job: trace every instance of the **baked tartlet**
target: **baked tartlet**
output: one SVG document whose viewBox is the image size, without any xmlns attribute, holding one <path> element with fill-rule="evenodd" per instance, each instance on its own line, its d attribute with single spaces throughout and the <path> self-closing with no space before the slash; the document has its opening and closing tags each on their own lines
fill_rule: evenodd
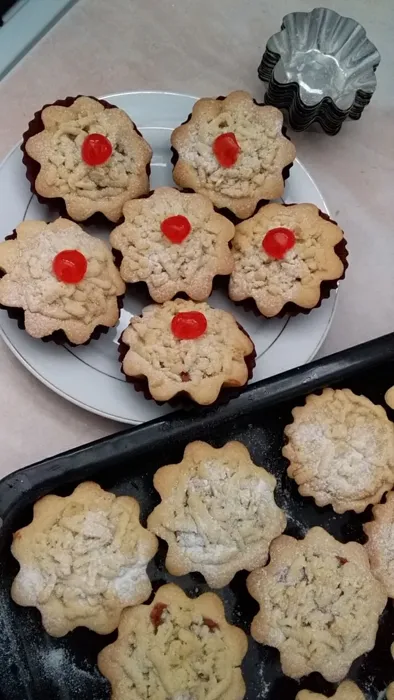
<svg viewBox="0 0 394 700">
<path fill-rule="evenodd" d="M 358 513 L 364 511 L 368 505 L 378 503 L 385 492 L 391 489 L 394 483 L 394 425 L 389 420 L 383 408 L 374 404 L 366 397 L 357 395 L 348 389 L 334 389 L 326 388 L 321 395 L 309 395 L 304 406 L 294 408 L 292 412 L 294 422 L 285 428 L 285 435 L 288 441 L 283 450 L 283 455 L 289 460 L 288 475 L 297 482 L 301 496 L 311 496 L 318 506 L 331 505 L 338 514 L 352 509 Z"/>
<path fill-rule="evenodd" d="M 275 647 L 279 650 L 283 674 L 297 679 L 314 672 L 319 672 L 329 682 L 338 682 L 344 678 L 354 660 L 374 648 L 380 615 L 385 607 L 387 598 L 383 587 L 372 574 L 364 547 L 356 542 L 342 544 L 320 527 L 311 528 L 303 540 L 297 540 L 283 534 L 271 544 L 269 565 L 250 574 L 247 580 L 248 590 L 260 605 L 260 610 L 253 620 L 250 633 L 260 643 Z"/>
<path fill-rule="evenodd" d="M 46 106 L 36 113 L 23 137 L 23 159 L 32 191 L 42 203 L 50 204 L 76 221 L 84 221 L 99 211 L 110 221 L 116 222 L 121 218 L 123 206 L 127 200 L 143 195 L 149 191 L 149 178 L 152 150 L 126 112 L 103 100 L 91 97 L 79 96 L 67 98 Z"/>
<path fill-rule="evenodd" d="M 43 626 L 49 635 L 61 637 L 79 626 L 84 626 L 100 634 L 109 634 L 118 626 L 121 613 L 124 608 L 142 603 L 151 594 L 151 584 L 146 572 L 147 564 L 157 551 L 157 538 L 139 524 L 139 503 L 130 496 L 117 496 L 103 490 L 94 482 L 84 482 L 78 486 L 70 496 L 46 495 L 35 504 L 32 523 L 14 533 L 11 550 L 21 567 L 12 585 L 11 596 L 18 605 L 36 607 L 41 613 Z"/>
<path fill-rule="evenodd" d="M 375 576 L 384 586 L 390 598 L 394 598 L 394 492 L 392 491 L 386 496 L 386 502 L 375 506 L 372 511 L 374 519 L 363 526 L 365 532 L 368 537 L 365 547 L 368 554 L 372 571 Z"/>
<path fill-rule="evenodd" d="M 344 680 L 337 688 L 334 695 L 329 696 L 331 700 L 365 700 L 365 695 L 353 681 L 349 680 Z M 305 689 L 303 689 L 297 693 L 295 700 L 328 700 L 327 696 L 322 694 Z"/>
<path fill-rule="evenodd" d="M 122 334 L 119 348 L 123 371 L 127 379 L 136 383 L 136 388 L 144 387 L 145 395 L 159 402 L 170 400 L 183 392 L 198 404 L 209 405 L 216 401 L 223 387 L 243 387 L 251 377 L 255 359 L 254 345 L 250 338 L 238 325 L 233 315 L 220 309 L 214 309 L 204 302 L 198 303 L 188 300 L 176 299 L 160 305 L 150 305 L 143 310 L 141 316 L 133 317 L 128 328 Z"/>
<path fill-rule="evenodd" d="M 228 244 L 234 235 L 234 226 L 228 219 L 215 212 L 211 201 L 202 195 L 183 193 L 174 188 L 163 187 L 156 189 L 149 197 L 126 202 L 123 212 L 126 221 L 111 232 L 110 241 L 113 248 L 121 254 L 120 274 L 126 283 L 143 282 L 147 284 L 150 295 L 155 302 L 162 303 L 172 299 L 177 293 L 183 293 L 194 300 L 199 301 L 207 299 L 211 293 L 213 280 L 216 275 L 229 275 L 233 269 L 233 258 Z"/>
<path fill-rule="evenodd" d="M 0 304 L 8 310 L 10 316 L 17 318 L 28 334 L 35 338 L 53 339 L 59 342 L 67 341 L 75 345 L 86 343 L 102 331 L 114 326 L 119 321 L 121 298 L 125 292 L 125 285 L 113 261 L 112 252 L 104 242 L 84 232 L 79 225 L 67 219 L 60 218 L 51 223 L 40 221 L 24 221 L 16 229 L 15 233 L 0 243 Z"/>
<path fill-rule="evenodd" d="M 176 585 L 168 584 L 159 588 L 152 603 L 136 607 L 123 612 L 116 641 L 102 650 L 98 657 L 98 668 L 110 682 L 112 689 L 111 700 L 207 700 L 243 700 L 246 690 L 240 666 L 247 649 L 247 638 L 242 630 L 226 621 L 223 605 L 219 597 L 212 593 L 206 593 L 192 600 Z"/>
<path fill-rule="evenodd" d="M 344 277 L 347 254 L 343 231 L 313 204 L 299 204 L 287 205 L 272 203 L 261 208 L 252 218 L 237 225 L 232 245 L 234 266 L 229 285 L 229 296 L 234 302 L 252 300 L 259 313 L 267 318 L 288 313 L 306 312 L 320 305 L 322 299 L 328 297 L 331 290 L 337 287 L 338 281 Z"/>
<path fill-rule="evenodd" d="M 289 167 L 295 159 L 295 147 L 284 134 L 282 113 L 274 107 L 257 104 L 249 93 L 242 91 L 234 91 L 224 98 L 204 98 L 197 101 L 187 122 L 176 128 L 172 133 L 171 142 L 174 152 L 174 180 L 180 186 L 208 196 L 216 208 L 226 208 L 241 220 L 252 216 L 259 202 L 279 198 L 284 192 L 284 179 L 289 175 Z"/>
<path fill-rule="evenodd" d="M 180 463 L 162 467 L 154 474 L 154 485 L 162 500 L 149 517 L 147 528 L 169 543 L 165 566 L 171 574 L 179 576 L 196 571 L 201 573 L 212 588 L 220 588 L 229 584 L 236 573 L 243 569 L 250 571 L 263 565 L 267 562 L 270 543 L 283 532 L 286 526 L 286 515 L 276 504 L 274 498 L 276 479 L 263 468 L 257 466 L 252 462 L 247 448 L 240 442 L 228 442 L 224 447 L 216 449 L 206 443 L 197 441 L 189 444 Z"/>
</svg>

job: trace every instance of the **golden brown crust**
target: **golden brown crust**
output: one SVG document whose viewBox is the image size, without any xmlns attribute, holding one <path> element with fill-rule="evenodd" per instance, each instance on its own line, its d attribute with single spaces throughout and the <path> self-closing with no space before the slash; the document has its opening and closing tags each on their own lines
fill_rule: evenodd
<svg viewBox="0 0 394 700">
<path fill-rule="evenodd" d="M 228 219 L 216 213 L 210 200 L 202 195 L 182 193 L 174 188 L 160 187 L 147 198 L 127 202 L 123 210 L 125 222 L 113 230 L 110 236 L 111 245 L 123 254 L 120 272 L 125 282 L 146 282 L 150 295 L 155 302 L 162 303 L 171 299 L 182 291 L 195 301 L 201 301 L 210 297 L 214 275 L 229 275 L 233 268 L 233 258 L 228 244 L 234 235 L 234 226 Z M 166 218 L 183 214 L 189 221 L 192 228 L 186 239 L 181 244 L 174 244 L 162 233 L 160 225 Z"/>
<path fill-rule="evenodd" d="M 365 700 L 365 695 L 353 681 L 349 680 L 344 680 L 338 687 L 334 695 L 330 696 L 330 700 Z M 313 692 L 307 689 L 303 689 L 297 693 L 295 700 L 326 700 L 328 697 L 322 694 Z"/>
<path fill-rule="evenodd" d="M 123 360 L 122 368 L 126 376 L 137 378 L 146 377 L 149 385 L 149 392 L 156 401 L 168 401 L 180 392 L 185 392 L 196 402 L 203 405 L 211 404 L 216 400 L 222 387 L 231 386 L 243 386 L 248 382 L 249 371 L 245 358 L 253 353 L 254 347 L 252 342 L 238 326 L 232 314 L 210 307 L 206 302 L 198 303 L 177 298 L 162 305 L 151 305 L 143 309 L 142 316 L 132 318 L 130 325 L 122 334 L 122 340 L 129 348 Z M 171 328 L 172 319 L 178 312 L 198 311 L 206 317 L 207 329 L 203 335 L 194 340 L 180 340 L 173 335 Z"/>
<path fill-rule="evenodd" d="M 222 100 L 211 98 L 200 99 L 195 103 L 190 120 L 172 132 L 171 142 L 178 155 L 173 174 L 175 182 L 182 187 L 190 188 L 209 197 L 216 208 L 228 208 L 238 217 L 242 219 L 252 216 L 259 201 L 273 199 L 282 196 L 284 188 L 283 170 L 295 160 L 295 146 L 282 135 L 283 115 L 274 107 L 257 105 L 249 93 L 242 91 L 234 91 Z M 235 165 L 230 168 L 224 168 L 219 165 L 212 151 L 212 143 L 218 135 L 227 132 L 233 132 L 242 150 Z"/>
<path fill-rule="evenodd" d="M 149 517 L 147 527 L 169 544 L 166 560 L 166 567 L 171 574 L 179 576 L 195 571 L 201 572 L 211 587 L 219 588 L 229 584 L 236 572 L 245 569 L 249 571 L 266 564 L 269 546 L 272 540 L 283 532 L 286 526 L 286 515 L 276 504 L 274 498 L 276 479 L 263 468 L 253 464 L 247 449 L 242 443 L 232 441 L 217 450 L 207 443 L 196 441 L 186 447 L 183 459 L 180 463 L 164 466 L 155 473 L 154 485 L 162 500 Z"/>
<path fill-rule="evenodd" d="M 40 115 L 45 129 L 27 139 L 25 146 L 26 153 L 42 166 L 34 183 L 35 191 L 44 198 L 63 198 L 69 215 L 75 221 L 84 221 L 97 212 L 101 212 L 110 220 L 116 222 L 121 216 L 124 203 L 149 191 L 149 182 L 147 168 L 152 156 L 151 147 L 138 133 L 133 122 L 123 110 L 116 108 L 109 109 L 97 100 L 88 97 L 80 96 L 69 106 L 52 105 L 45 108 Z M 108 137 L 113 147 L 113 154 L 103 166 L 88 166 L 82 159 L 80 152 L 83 141 L 88 134 L 98 132 Z"/>
<path fill-rule="evenodd" d="M 43 338 L 59 330 L 63 331 L 72 344 L 82 344 L 90 339 L 97 326 L 113 327 L 119 320 L 118 297 L 125 293 L 125 285 L 114 263 L 111 251 L 104 242 L 84 232 L 79 225 L 67 219 L 60 218 L 48 224 L 42 221 L 24 221 L 16 228 L 16 238 L 0 242 L 0 269 L 6 273 L 0 280 L 0 303 L 7 307 L 23 309 L 25 329 L 32 337 Z M 76 249 L 83 253 L 87 261 L 87 272 L 79 284 L 66 284 L 58 280 L 52 270 L 53 260 L 60 251 Z"/>
<path fill-rule="evenodd" d="M 292 410 L 294 422 L 284 428 L 288 442 L 281 452 L 289 460 L 288 475 L 296 481 L 301 495 L 313 497 L 318 506 L 331 505 L 336 512 L 342 513 L 348 510 L 363 512 L 368 505 L 378 503 L 385 491 L 392 489 L 394 481 L 394 428 L 382 407 L 374 404 L 365 397 L 356 395 L 348 389 L 336 390 L 327 388 L 319 395 L 309 395 L 304 406 Z"/>
<path fill-rule="evenodd" d="M 310 309 L 316 306 L 321 298 L 321 284 L 325 281 L 339 280 L 344 273 L 344 264 L 335 252 L 335 246 L 343 240 L 343 232 L 336 224 L 321 217 L 318 208 L 312 204 L 299 204 L 287 206 L 275 202 L 264 207 L 250 219 L 237 225 L 232 246 L 235 264 L 229 286 L 229 295 L 232 300 L 239 301 L 252 298 L 263 316 L 270 317 L 278 315 L 289 301 L 305 309 Z M 263 240 L 268 231 L 278 227 L 284 227 L 293 231 L 296 239 L 295 246 L 288 251 L 283 259 L 275 259 L 267 254 L 262 245 Z"/>
<path fill-rule="evenodd" d="M 269 565 L 250 574 L 247 580 L 248 591 L 258 602 L 261 609 L 252 622 L 251 634 L 259 642 L 279 649 L 283 673 L 293 678 L 298 678 L 313 672 L 320 672 L 328 682 L 338 682 L 344 678 L 354 660 L 374 647 L 379 618 L 386 604 L 387 598 L 383 587 L 372 575 L 366 553 L 362 545 L 354 542 L 342 544 L 320 527 L 310 529 L 303 541 L 282 535 L 271 544 Z"/>
<path fill-rule="evenodd" d="M 214 593 L 206 593 L 192 600 L 176 585 L 168 584 L 159 588 L 152 603 L 124 611 L 121 618 L 117 642 L 100 651 L 98 665 L 101 672 L 110 681 L 112 688 L 111 700 L 169 700 L 209 700 L 243 700 L 245 693 L 245 687 L 240 666 L 247 649 L 247 639 L 242 630 L 227 623 L 222 602 Z"/>
<path fill-rule="evenodd" d="M 363 525 L 364 530 L 368 537 L 365 547 L 369 558 L 372 571 L 375 576 L 384 586 L 389 597 L 394 598 L 394 491 L 387 494 L 386 502 L 382 504 L 374 506 L 372 511 L 373 515 L 373 520 Z"/>
<path fill-rule="evenodd" d="M 14 534 L 11 550 L 20 565 L 20 570 L 13 583 L 11 593 L 13 600 L 19 605 L 36 607 L 41 613 L 43 625 L 48 634 L 59 638 L 81 625 L 101 634 L 107 634 L 116 629 L 123 609 L 132 605 L 138 605 L 147 599 L 152 591 L 145 567 L 157 551 L 157 538 L 139 524 L 139 503 L 132 497 L 115 495 L 105 491 L 93 482 L 84 482 L 78 486 L 70 496 L 64 498 L 53 495 L 45 496 L 34 505 L 34 515 L 31 523 Z"/>
</svg>

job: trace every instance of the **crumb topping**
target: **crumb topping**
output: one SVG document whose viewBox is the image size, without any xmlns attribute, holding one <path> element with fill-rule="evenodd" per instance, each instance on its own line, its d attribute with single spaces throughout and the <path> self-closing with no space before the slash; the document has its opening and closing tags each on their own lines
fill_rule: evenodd
<svg viewBox="0 0 394 700">
<path fill-rule="evenodd" d="M 362 513 L 368 504 L 378 502 L 385 491 L 391 489 L 394 482 L 394 436 L 393 425 L 388 419 L 384 410 L 364 397 L 355 395 L 349 390 L 339 390 L 325 389 L 321 396 L 309 395 L 305 406 L 293 409 L 294 422 L 286 427 L 285 433 L 289 441 L 282 452 L 290 461 L 288 474 L 298 482 L 301 494 L 313 496 L 319 506 L 330 504 L 339 513 L 352 509 Z"/>
<path fill-rule="evenodd" d="M 343 264 L 333 248 L 343 239 L 343 233 L 337 225 L 322 218 L 317 207 L 311 204 L 305 204 L 286 206 L 274 203 L 262 208 L 255 216 L 237 226 L 233 242 L 234 270 L 231 277 L 229 291 L 231 299 L 238 301 L 252 297 L 262 314 L 272 316 L 280 312 L 287 301 L 310 308 L 318 303 L 320 296 L 320 285 L 325 280 L 334 280 L 340 278 L 343 272 Z M 296 240 L 294 247 L 287 251 L 282 259 L 275 259 L 264 250 L 262 243 L 268 231 L 278 227 L 288 228 L 294 233 Z"/>
<path fill-rule="evenodd" d="M 86 233 L 76 224 L 65 219 L 59 219 L 51 225 L 41 222 L 25 222 L 17 228 L 17 238 L 0 243 L 0 267 L 6 274 L 0 281 L 0 302 L 6 306 L 21 308 L 25 311 L 25 320 L 26 330 L 35 337 L 47 335 L 69 323 L 77 322 L 79 330 L 88 339 L 95 326 L 107 321 L 109 326 L 115 324 L 119 316 L 117 297 L 124 293 L 125 286 L 113 262 L 112 253 L 104 242 Z M 87 261 L 87 270 L 82 280 L 76 284 L 70 284 L 59 281 L 52 270 L 53 260 L 60 251 L 76 249 L 84 255 Z"/>
<path fill-rule="evenodd" d="M 132 283 L 143 281 L 148 284 L 150 294 L 155 301 L 162 302 L 171 299 L 176 293 L 184 292 L 194 299 L 200 300 L 208 297 L 211 291 L 213 277 L 217 274 L 229 274 L 232 269 L 232 258 L 228 243 L 234 235 L 234 226 L 224 217 L 214 212 L 213 206 L 209 199 L 197 194 L 185 194 L 171 188 L 159 188 L 147 199 L 135 200 L 126 204 L 124 209 L 125 223 L 113 230 L 110 237 L 111 245 L 122 252 L 123 258 L 120 270 L 124 280 Z M 166 218 L 183 214 L 191 224 L 191 233 L 179 244 L 172 243 L 161 231 L 161 224 Z"/>
</svg>

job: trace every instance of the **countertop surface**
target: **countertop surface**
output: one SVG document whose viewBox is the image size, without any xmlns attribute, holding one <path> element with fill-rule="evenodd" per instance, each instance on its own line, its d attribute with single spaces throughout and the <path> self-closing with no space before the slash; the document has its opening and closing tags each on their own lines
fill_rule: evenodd
<svg viewBox="0 0 394 700">
<path fill-rule="evenodd" d="M 240 88 L 249 90 L 260 100 L 264 92 L 256 71 L 268 37 L 279 29 L 283 15 L 294 10 L 311 10 L 315 6 L 305 0 L 278 0 L 274 3 L 263 0 L 149 0 L 81 0 L 0 84 L 0 160 L 19 139 L 33 113 L 44 104 L 68 95 L 83 94 L 101 95 L 110 93 L 146 89 L 176 91 L 203 96 L 221 94 Z M 340 291 L 337 309 L 329 334 L 320 353 L 327 354 L 392 331 L 394 323 L 394 236 L 392 207 L 394 172 L 394 152 L 393 123 L 394 96 L 392 72 L 394 61 L 394 5 L 391 0 L 326 0 L 325 5 L 362 23 L 381 53 L 382 61 L 378 71 L 378 89 L 360 121 L 346 123 L 339 134 L 333 138 L 315 131 L 294 135 L 298 156 L 316 180 L 334 217 L 345 231 L 350 251 L 350 266 Z M 30 463 L 121 429 L 120 425 L 87 413 L 50 392 L 26 371 L 0 340 L 0 476 Z"/>
</svg>

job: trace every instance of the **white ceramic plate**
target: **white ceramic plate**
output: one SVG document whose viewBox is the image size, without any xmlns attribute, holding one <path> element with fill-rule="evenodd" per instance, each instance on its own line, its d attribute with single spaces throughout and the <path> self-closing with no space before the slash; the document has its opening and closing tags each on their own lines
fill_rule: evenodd
<svg viewBox="0 0 394 700">
<path fill-rule="evenodd" d="M 135 424 L 146 421 L 169 411 L 169 407 L 159 407 L 152 401 L 148 401 L 123 379 L 118 361 L 117 340 L 133 314 L 139 314 L 146 300 L 129 293 L 125 299 L 123 311 L 118 326 L 87 346 L 72 348 L 35 340 L 19 329 L 16 322 L 11 320 L 5 311 L 0 311 L 0 331 L 5 341 L 14 354 L 29 371 L 48 387 L 70 401 L 94 413 L 125 423 Z M 326 336 L 334 313 L 336 298 L 335 293 L 318 308 L 306 316 L 301 315 L 295 318 L 263 320 L 234 306 L 223 292 L 215 291 L 210 299 L 210 304 L 232 311 L 238 320 L 256 343 L 257 359 L 253 382 L 304 364 L 312 359 Z M 153 148 L 151 187 L 172 184 L 172 168 L 170 162 L 170 134 L 172 129 L 186 119 L 196 98 L 186 95 L 158 92 L 137 92 L 108 96 L 109 100 L 129 113 Z M 0 241 L 24 219 L 51 219 L 48 210 L 31 195 L 24 168 L 20 149 L 18 145 L 0 166 Z M 286 185 L 284 202 L 312 202 L 328 214 L 323 197 L 310 175 L 300 162 L 296 160 Z M 100 237 L 107 238 L 109 229 L 94 230 Z"/>
</svg>

